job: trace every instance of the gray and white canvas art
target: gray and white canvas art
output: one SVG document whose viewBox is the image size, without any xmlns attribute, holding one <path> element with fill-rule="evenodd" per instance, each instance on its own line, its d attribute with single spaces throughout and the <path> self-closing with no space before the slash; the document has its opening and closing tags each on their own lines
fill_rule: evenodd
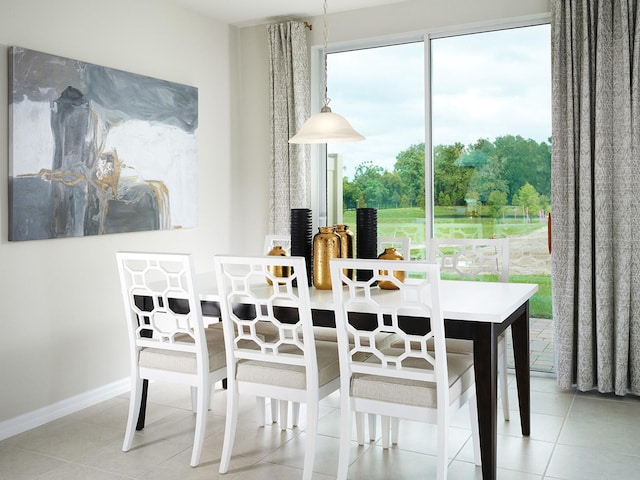
<svg viewBox="0 0 640 480">
<path fill-rule="evenodd" d="M 195 227 L 197 223 L 197 152 L 198 96 L 197 88 L 13 46 L 10 51 L 10 80 L 9 117 L 10 135 L 9 191 L 10 205 L 9 240 L 15 241 Z"/>
</svg>

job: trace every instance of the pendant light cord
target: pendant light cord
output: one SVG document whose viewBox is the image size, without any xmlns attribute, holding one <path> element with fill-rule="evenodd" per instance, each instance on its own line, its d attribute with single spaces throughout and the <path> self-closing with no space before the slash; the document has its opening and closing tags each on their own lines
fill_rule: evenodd
<svg viewBox="0 0 640 480">
<path fill-rule="evenodd" d="M 319 113 L 311 116 L 304 122 L 298 133 L 289 139 L 289 143 L 298 144 L 319 144 L 353 142 L 364 140 L 364 136 L 355 131 L 345 118 L 332 112 L 328 105 L 330 101 L 328 97 L 328 64 L 327 59 L 328 41 L 327 0 L 323 0 L 323 48 L 322 57 L 324 61 L 323 67 L 324 73 L 323 84 L 324 90 L 323 101 L 323 105 Z"/>
<path fill-rule="evenodd" d="M 327 9 L 327 0 L 323 0 L 323 44 L 324 76 L 323 80 L 324 86 L 324 91 L 323 106 L 321 112 L 331 111 L 329 107 L 328 107 L 330 100 L 327 93 L 328 91 L 327 82 L 328 84 L 327 67 L 327 56 L 328 34 Z"/>
</svg>

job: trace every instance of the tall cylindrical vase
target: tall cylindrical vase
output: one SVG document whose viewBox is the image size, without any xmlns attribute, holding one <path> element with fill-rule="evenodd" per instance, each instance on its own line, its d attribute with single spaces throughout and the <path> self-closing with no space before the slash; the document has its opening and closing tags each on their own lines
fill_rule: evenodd
<svg viewBox="0 0 640 480">
<path fill-rule="evenodd" d="M 319 227 L 319 232 L 314 236 L 313 243 L 313 285 L 320 290 L 330 290 L 332 286 L 330 271 L 330 260 L 333 258 L 340 258 L 341 254 L 341 238 L 334 230 L 334 226 L 328 227 Z"/>
<path fill-rule="evenodd" d="M 312 214 L 311 210 L 306 208 L 295 208 L 291 210 L 290 226 L 291 232 L 291 256 L 300 256 L 304 257 L 307 270 L 307 282 L 308 286 L 312 285 Z"/>
<path fill-rule="evenodd" d="M 378 255 L 377 248 L 377 210 L 374 208 L 358 208 L 356 211 L 356 252 L 357 258 L 366 259 L 376 259 Z M 356 272 L 357 279 L 364 281 L 370 279 L 372 275 L 371 271 Z"/>
<path fill-rule="evenodd" d="M 354 236 L 353 232 L 349 229 L 348 225 L 335 225 L 335 232 L 340 236 L 341 240 L 341 258 L 354 258 Z M 345 276 L 351 279 L 354 279 L 354 272 L 352 269 L 346 270 L 346 268 L 343 272 Z"/>
</svg>

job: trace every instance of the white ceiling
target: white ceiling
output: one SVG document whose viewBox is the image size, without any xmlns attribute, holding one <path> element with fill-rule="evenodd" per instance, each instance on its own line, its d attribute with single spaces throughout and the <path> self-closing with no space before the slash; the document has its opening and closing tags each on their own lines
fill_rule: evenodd
<svg viewBox="0 0 640 480">
<path fill-rule="evenodd" d="M 298 19 L 321 15 L 323 10 L 323 0 L 169 0 L 177 4 L 202 13 L 225 23 L 237 26 L 247 26 L 254 25 L 287 19 Z M 408 0 L 328 0 L 327 7 L 327 14 L 377 6 L 400 3 Z"/>
</svg>

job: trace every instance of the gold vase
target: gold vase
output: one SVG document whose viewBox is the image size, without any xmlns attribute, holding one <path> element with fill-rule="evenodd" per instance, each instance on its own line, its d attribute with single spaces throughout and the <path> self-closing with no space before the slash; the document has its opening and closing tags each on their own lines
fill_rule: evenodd
<svg viewBox="0 0 640 480">
<path fill-rule="evenodd" d="M 335 225 L 335 232 L 340 236 L 341 242 L 341 258 L 354 258 L 354 235 L 352 231 L 350 231 L 348 225 Z M 343 274 L 350 279 L 354 279 L 354 269 L 343 269 Z"/>
<path fill-rule="evenodd" d="M 291 273 L 290 267 L 278 265 L 267 266 L 268 271 L 275 277 L 281 277 L 279 278 L 289 277 Z M 268 253 L 269 256 L 288 256 L 288 253 L 279 245 L 275 245 Z M 267 277 L 267 281 L 268 285 L 272 285 L 271 279 Z"/>
<path fill-rule="evenodd" d="M 334 230 L 333 226 L 327 227 L 319 227 L 319 232 L 314 235 L 313 242 L 313 283 L 316 288 L 322 290 L 331 290 L 330 260 L 333 258 L 340 258 L 341 254 L 341 238 Z"/>
<path fill-rule="evenodd" d="M 390 247 L 392 248 L 386 248 L 378 257 L 378 259 L 391 260 L 403 260 L 403 257 L 395 250 L 397 249 Z M 377 285 L 382 289 L 393 290 L 400 288 L 391 281 L 379 281 Z M 401 282 L 404 282 L 405 278 L 405 271 L 393 271 L 393 276 Z M 389 273 L 385 270 L 381 270 L 379 275 L 386 275 Z"/>
</svg>

